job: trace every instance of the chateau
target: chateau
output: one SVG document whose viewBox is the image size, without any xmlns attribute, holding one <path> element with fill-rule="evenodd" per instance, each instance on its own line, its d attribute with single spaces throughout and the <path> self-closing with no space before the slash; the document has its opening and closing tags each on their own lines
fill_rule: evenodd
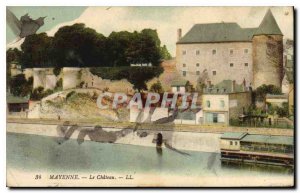
<svg viewBox="0 0 300 193">
<path fill-rule="evenodd" d="M 245 81 L 247 86 L 252 86 L 254 89 L 263 84 L 271 84 L 281 88 L 283 76 L 283 35 L 271 11 L 269 9 L 258 28 L 242 28 L 236 23 L 224 23 L 196 24 L 181 38 L 181 29 L 178 29 L 178 40 L 176 44 L 176 65 L 177 69 L 183 78 L 195 84 L 196 84 L 201 74 L 206 76 L 205 84 L 209 85 L 211 84 L 215 85 L 224 80 L 234 80 L 238 85 Z"/>
</svg>

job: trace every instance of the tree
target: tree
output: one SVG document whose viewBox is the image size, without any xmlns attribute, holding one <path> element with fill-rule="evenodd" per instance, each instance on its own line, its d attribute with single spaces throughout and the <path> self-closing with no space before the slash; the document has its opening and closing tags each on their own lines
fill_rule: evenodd
<svg viewBox="0 0 300 193">
<path fill-rule="evenodd" d="M 159 93 L 163 93 L 164 91 L 162 87 L 161 82 L 158 80 L 157 82 L 152 84 L 150 88 L 151 93 L 152 92 Z"/>
<path fill-rule="evenodd" d="M 129 62 L 132 63 L 150 63 L 154 66 L 158 66 L 160 63 L 162 58 L 161 51 L 160 43 L 161 43 L 156 30 L 150 29 L 144 29 L 139 33 L 134 31 L 132 43 L 129 47 L 126 54 Z"/>
<path fill-rule="evenodd" d="M 172 57 L 168 50 L 167 49 L 166 45 L 163 45 L 163 47 L 161 47 L 161 55 L 163 59 L 168 60 L 172 59 Z"/>
<path fill-rule="evenodd" d="M 256 100 L 263 101 L 264 101 L 267 94 L 282 94 L 281 89 L 273 85 L 267 85 L 263 84 L 263 85 L 259 87 L 255 90 L 255 94 Z"/>
<path fill-rule="evenodd" d="M 105 52 L 106 54 L 105 44 L 106 38 L 102 34 L 98 33 L 93 29 L 89 28 L 86 28 L 84 24 L 80 23 L 81 24 L 75 24 L 71 26 L 65 26 L 61 28 L 55 33 L 53 43 L 53 52 L 56 64 L 60 66 L 60 67 L 69 66 L 83 67 L 96 66 L 102 65 L 105 61 Z"/>
<path fill-rule="evenodd" d="M 13 62 L 19 63 L 20 61 L 20 59 L 22 52 L 16 48 L 12 49 L 13 48 L 9 48 L 6 52 L 6 63 L 9 64 Z"/>
<path fill-rule="evenodd" d="M 10 84 L 9 82 L 10 87 L 10 91 L 13 95 L 17 96 L 21 96 L 22 97 L 27 96 L 31 94 L 33 82 L 33 78 L 31 76 L 27 81 L 24 74 L 18 74 L 10 79 Z"/>
<path fill-rule="evenodd" d="M 26 37 L 24 42 L 22 43 L 21 47 L 22 53 L 20 58 L 20 62 L 24 68 L 43 67 L 48 67 L 53 65 L 52 49 L 52 45 L 53 37 L 48 37 L 46 33 L 42 33 L 38 34 L 34 34 Z"/>
</svg>

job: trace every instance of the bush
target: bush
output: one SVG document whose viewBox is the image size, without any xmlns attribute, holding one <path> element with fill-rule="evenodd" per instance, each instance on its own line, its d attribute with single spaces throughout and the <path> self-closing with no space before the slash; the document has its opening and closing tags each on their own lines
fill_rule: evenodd
<svg viewBox="0 0 300 193">
<path fill-rule="evenodd" d="M 55 67 L 53 70 L 53 74 L 56 76 L 58 76 L 60 73 L 62 68 L 60 67 Z"/>
<path fill-rule="evenodd" d="M 161 82 L 158 80 L 157 82 L 152 84 L 150 88 L 151 93 L 152 92 L 159 93 L 163 93 L 164 91 L 162 87 Z"/>
<path fill-rule="evenodd" d="M 60 78 L 56 83 L 55 89 L 53 90 L 57 91 L 62 90 L 62 78 Z"/>
<path fill-rule="evenodd" d="M 69 92 L 66 96 L 66 100 L 67 100 L 77 92 L 74 91 Z"/>
<path fill-rule="evenodd" d="M 9 85 L 10 87 L 10 91 L 13 95 L 17 96 L 21 96 L 22 97 L 30 95 L 32 90 L 33 82 L 33 77 L 30 77 L 27 81 L 24 74 L 19 74 L 13 77 L 8 81 L 10 81 Z"/>
</svg>

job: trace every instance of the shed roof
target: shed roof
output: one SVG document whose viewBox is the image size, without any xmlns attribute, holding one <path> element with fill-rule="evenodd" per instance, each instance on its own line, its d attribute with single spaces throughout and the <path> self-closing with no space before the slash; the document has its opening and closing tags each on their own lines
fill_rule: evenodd
<svg viewBox="0 0 300 193">
<path fill-rule="evenodd" d="M 254 142 L 258 143 L 275 144 L 292 145 L 293 145 L 293 137 L 285 136 L 278 136 L 264 135 L 260 135 L 248 134 L 242 139 L 240 140 L 243 142 Z"/>
<path fill-rule="evenodd" d="M 228 132 L 224 133 L 221 137 L 221 139 L 236 139 L 240 140 L 241 139 L 245 136 L 247 135 L 247 133 L 239 132 Z"/>
</svg>

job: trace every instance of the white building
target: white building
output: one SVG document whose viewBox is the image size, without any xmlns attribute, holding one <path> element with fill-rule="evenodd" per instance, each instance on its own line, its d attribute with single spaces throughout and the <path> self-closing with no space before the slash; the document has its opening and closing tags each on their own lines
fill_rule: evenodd
<svg viewBox="0 0 300 193">
<path fill-rule="evenodd" d="M 228 125 L 231 118 L 237 119 L 251 104 L 251 93 L 247 90 L 245 85 L 239 85 L 234 82 L 236 81 L 225 80 L 212 87 L 205 90 L 202 97 L 203 119 L 203 124 L 208 125 L 224 125 L 224 126 Z"/>
</svg>

